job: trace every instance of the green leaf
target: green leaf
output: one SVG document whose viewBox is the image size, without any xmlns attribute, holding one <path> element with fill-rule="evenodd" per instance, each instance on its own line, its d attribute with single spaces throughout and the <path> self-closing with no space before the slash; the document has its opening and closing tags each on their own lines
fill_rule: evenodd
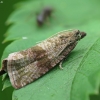
<svg viewBox="0 0 100 100">
<path fill-rule="evenodd" d="M 4 80 L 4 82 L 3 86 L 2 91 L 8 87 L 12 86 L 11 85 L 11 83 L 8 77 Z"/>
<path fill-rule="evenodd" d="M 96 58 L 100 58 L 100 37 L 89 49 L 84 56 L 80 64 L 79 63 L 79 68 L 77 70 L 76 76 L 75 74 L 73 81 L 73 84 L 71 88 L 72 89 L 71 91 L 71 95 L 72 95 L 71 99 L 74 100 L 74 98 L 78 100 L 81 98 L 84 98 L 85 100 L 89 100 L 88 99 L 87 95 L 90 94 L 94 94 L 92 93 L 99 94 L 99 91 L 98 91 L 100 83 L 100 78 L 99 80 L 100 74 L 100 63 L 99 59 Z M 77 90 L 78 92 L 76 95 Z"/>
<path fill-rule="evenodd" d="M 98 94 L 99 87 L 100 81 L 100 66 L 99 68 L 100 62 L 99 63 L 100 55 L 100 38 L 95 34 L 94 36 L 88 33 L 86 39 L 85 37 L 82 41 L 81 40 L 77 46 L 66 60 L 64 61 L 63 66 L 64 69 L 62 70 L 57 66 L 52 70 L 48 73 L 31 84 L 21 89 L 14 91 L 13 95 L 13 100 L 15 100 L 14 97 L 17 97 L 18 99 L 19 100 L 24 100 L 22 99 L 29 100 L 36 99 L 40 100 L 46 98 L 44 99 L 56 100 L 54 99 L 61 100 L 81 100 L 89 100 L 89 94 L 95 93 L 93 94 Z M 95 35 L 95 39 L 94 37 Z M 97 59 L 98 57 L 98 61 Z"/>
<path fill-rule="evenodd" d="M 12 98 L 14 100 L 45 100 L 43 99 L 52 100 L 89 100 L 89 95 L 92 94 L 98 94 L 99 90 L 100 80 L 100 69 L 99 67 L 100 63 L 99 58 L 100 60 L 100 27 L 99 29 L 100 24 L 100 20 L 99 18 L 100 14 L 97 9 L 100 9 L 100 1 L 96 0 L 91 0 L 91 2 L 88 0 L 81 1 L 79 0 L 72 1 L 70 0 L 41 0 L 43 1 L 35 0 L 29 0 L 21 3 L 16 6 L 17 8 L 11 15 L 7 20 L 7 24 L 14 23 L 8 30 L 6 33 L 6 37 L 4 41 L 5 42 L 9 41 L 14 40 L 11 44 L 7 46 L 3 54 L 2 59 L 6 58 L 10 53 L 15 52 L 26 49 L 30 47 L 35 45 L 36 43 L 45 39 L 60 31 L 67 29 L 71 29 L 75 28 L 86 32 L 87 36 L 79 42 L 75 49 L 72 51 L 68 58 L 63 63 L 63 70 L 59 69 L 59 67 L 57 66 L 45 75 L 34 82 L 30 84 L 25 87 L 18 90 L 14 90 Z M 45 23 L 43 27 L 38 27 L 36 23 L 36 13 L 40 11 L 41 8 L 48 5 L 48 4 L 54 8 L 53 16 L 50 21 L 50 25 L 49 25 Z M 5 80 L 5 87 L 9 85 Z"/>
</svg>

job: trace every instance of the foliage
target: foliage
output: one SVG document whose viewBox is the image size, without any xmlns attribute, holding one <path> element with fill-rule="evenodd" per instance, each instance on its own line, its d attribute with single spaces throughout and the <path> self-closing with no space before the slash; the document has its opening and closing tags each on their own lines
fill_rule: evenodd
<svg viewBox="0 0 100 100">
<path fill-rule="evenodd" d="M 6 37 L 4 41 L 5 42 L 14 40 L 13 41 L 13 42 L 7 46 L 3 54 L 2 59 L 3 59 L 9 55 L 7 54 L 14 52 L 29 48 L 30 47 L 36 44 L 36 43 L 45 39 L 60 31 L 70 29 L 78 29 L 87 32 L 87 35 L 83 40 L 79 41 L 78 45 L 76 47 L 69 56 L 63 63 L 63 70 L 60 70 L 57 66 L 48 73 L 31 84 L 23 88 L 18 90 L 14 90 L 12 98 L 14 100 L 44 100 L 44 98 L 50 100 L 82 100 L 89 100 L 89 95 L 92 94 L 98 94 L 99 90 L 100 78 L 100 66 L 99 68 L 100 63 L 99 58 L 100 60 L 100 29 L 99 31 L 100 21 L 99 17 L 100 15 L 98 9 L 100 9 L 100 1 L 96 0 L 86 0 L 82 1 L 78 0 L 73 1 L 71 0 L 41 0 L 43 1 L 35 0 L 28 0 L 28 1 L 20 3 L 16 5 L 16 9 L 10 16 L 7 21 L 7 24 L 12 24 L 8 31 L 5 33 Z M 49 25 L 46 21 L 44 25 L 45 26 L 39 27 L 37 26 L 36 22 L 36 18 L 37 14 L 43 7 L 48 6 L 48 5 L 53 7 L 54 10 L 50 19 L 49 20 Z M 8 86 L 9 86 L 8 77 L 4 79 L 8 81 L 5 81 L 4 88 Z M 23 37 L 25 37 L 28 39 L 23 39 Z"/>
</svg>

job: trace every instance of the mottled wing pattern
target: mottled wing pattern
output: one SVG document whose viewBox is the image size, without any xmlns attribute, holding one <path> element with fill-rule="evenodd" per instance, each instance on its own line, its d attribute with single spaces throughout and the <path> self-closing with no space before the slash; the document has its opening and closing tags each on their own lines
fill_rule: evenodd
<svg viewBox="0 0 100 100">
<path fill-rule="evenodd" d="M 36 67 L 39 66 L 38 62 L 42 63 L 41 64 L 41 65 L 45 63 L 46 61 L 47 63 L 47 57 L 46 53 L 42 48 L 38 46 L 35 46 L 31 48 L 30 49 L 14 53 L 10 54 L 7 59 L 8 59 L 7 66 L 8 76 L 9 74 L 10 80 L 12 84 L 16 89 L 19 88 L 20 88 L 30 83 L 34 80 L 38 78 L 38 76 L 39 78 L 41 74 L 41 72 L 39 76 L 38 74 L 39 71 L 40 73 L 40 69 L 42 71 L 41 67 Z"/>
<path fill-rule="evenodd" d="M 46 40 L 27 50 L 26 50 L 19 52 L 10 54 L 8 58 L 7 68 L 9 76 L 10 76 L 10 80 L 12 84 L 15 88 L 20 88 L 30 83 L 38 78 L 44 74 L 50 69 L 53 67 L 63 59 L 69 53 L 68 50 L 70 51 L 73 50 L 68 47 L 70 43 L 69 44 L 70 38 L 67 33 L 67 39 L 68 37 L 67 41 L 65 38 L 65 34 L 63 35 L 59 35 Z M 66 49 L 67 54 L 61 55 L 61 53 Z"/>
<path fill-rule="evenodd" d="M 66 49 L 63 53 L 62 51 L 62 54 L 57 57 L 50 59 L 46 56 L 40 59 L 38 59 L 31 63 L 30 64 L 25 62 L 24 64 L 24 59 L 22 63 L 21 60 L 18 60 L 21 62 L 16 63 L 18 62 L 14 62 L 14 60 L 9 60 L 9 62 L 7 66 L 8 66 L 7 68 L 9 76 L 10 76 L 10 80 L 13 86 L 17 89 L 22 87 L 32 82 L 37 79 L 41 76 L 47 72 L 62 60 L 64 59 L 75 46 L 77 44 L 74 44 L 72 45 L 67 48 Z M 20 63 L 19 66 L 16 64 Z M 16 55 L 14 56 L 16 56 L 20 55 L 18 54 Z"/>
</svg>

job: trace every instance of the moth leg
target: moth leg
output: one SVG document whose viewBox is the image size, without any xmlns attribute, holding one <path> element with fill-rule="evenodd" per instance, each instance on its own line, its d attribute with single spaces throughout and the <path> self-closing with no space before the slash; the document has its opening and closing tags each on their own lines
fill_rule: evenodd
<svg viewBox="0 0 100 100">
<path fill-rule="evenodd" d="M 59 68 L 62 69 L 63 69 L 62 64 L 63 61 L 62 60 L 59 64 Z"/>
</svg>

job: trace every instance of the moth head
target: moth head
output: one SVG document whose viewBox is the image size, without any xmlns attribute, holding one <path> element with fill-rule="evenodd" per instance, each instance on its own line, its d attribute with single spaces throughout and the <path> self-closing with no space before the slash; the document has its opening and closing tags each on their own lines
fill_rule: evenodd
<svg viewBox="0 0 100 100">
<path fill-rule="evenodd" d="M 81 39 L 85 37 L 86 35 L 86 33 L 84 32 L 80 32 L 81 38 Z"/>
<path fill-rule="evenodd" d="M 84 32 L 80 32 L 79 30 L 75 30 L 76 32 L 75 31 L 75 36 L 77 41 L 85 37 L 86 35 L 86 33 Z"/>
</svg>

